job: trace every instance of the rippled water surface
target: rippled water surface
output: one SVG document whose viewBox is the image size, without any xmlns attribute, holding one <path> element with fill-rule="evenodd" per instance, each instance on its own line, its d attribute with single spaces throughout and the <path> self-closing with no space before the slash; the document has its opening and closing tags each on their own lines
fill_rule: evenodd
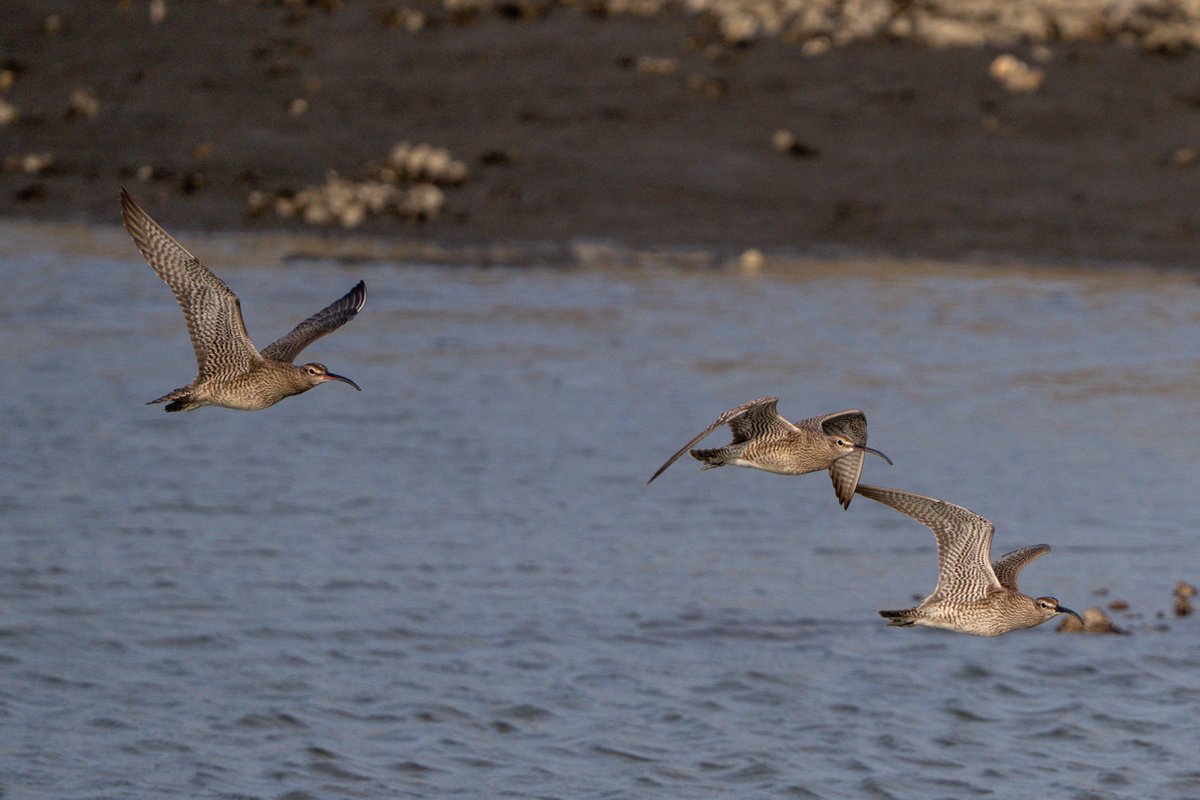
<svg viewBox="0 0 1200 800">
<path fill-rule="evenodd" d="M 144 402 L 191 380 L 195 365 L 172 296 L 115 231 L 90 245 L 24 229 L 0 247 L 2 353 L 0 514 L 0 796 L 16 798 L 754 797 L 887 798 L 1175 798 L 1200 796 L 1200 621 L 1170 614 L 1175 581 L 1200 579 L 1200 285 L 1190 277 L 1141 271 L 1063 272 L 889 264 L 803 265 L 751 277 L 715 271 L 491 269 L 302 262 L 264 266 L 221 239 L 187 240 L 241 294 L 251 334 L 263 345 L 364 277 L 371 295 L 361 317 L 304 353 L 365 387 L 331 384 L 252 415 L 212 408 L 170 416 Z M 688 459 L 645 486 L 660 462 L 727 407 L 770 393 L 793 419 L 854 406 L 868 412 L 872 442 L 896 463 L 868 459 L 864 480 L 958 501 L 995 521 L 997 551 L 1048 541 L 1055 551 L 1022 574 L 1022 588 L 1079 609 L 1124 599 L 1126 636 L 1057 635 L 1054 623 L 992 640 L 884 624 L 875 611 L 904 606 L 934 585 L 934 540 L 926 528 L 862 497 L 842 512 L 826 476 L 784 477 L 733 468 L 702 472 Z"/>
</svg>

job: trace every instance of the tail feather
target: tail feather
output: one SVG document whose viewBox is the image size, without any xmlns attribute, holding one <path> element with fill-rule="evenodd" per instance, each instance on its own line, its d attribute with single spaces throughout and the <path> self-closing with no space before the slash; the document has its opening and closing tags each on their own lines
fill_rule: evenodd
<svg viewBox="0 0 1200 800">
<path fill-rule="evenodd" d="M 732 455 L 730 447 L 723 447 L 711 449 L 694 449 L 688 452 L 693 458 L 704 463 L 701 469 L 709 469 L 724 466 Z"/>
<path fill-rule="evenodd" d="M 147 404 L 151 404 L 168 403 L 165 412 L 189 411 L 200 406 L 202 404 L 193 402 L 191 386 L 178 388 L 167 394 L 154 400 L 148 402 Z"/>
<path fill-rule="evenodd" d="M 920 614 L 917 608 L 911 608 L 900 610 L 882 610 L 878 612 L 880 616 L 888 619 L 891 626 L 900 626 L 905 627 L 914 625 L 920 616 Z"/>
</svg>

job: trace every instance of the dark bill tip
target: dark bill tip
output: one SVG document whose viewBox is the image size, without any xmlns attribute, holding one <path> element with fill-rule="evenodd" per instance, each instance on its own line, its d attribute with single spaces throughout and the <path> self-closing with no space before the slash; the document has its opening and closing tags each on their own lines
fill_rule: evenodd
<svg viewBox="0 0 1200 800">
<path fill-rule="evenodd" d="M 324 378 L 325 381 L 334 380 L 348 384 L 357 390 L 362 391 L 360 386 L 350 379 L 346 377 L 332 373 L 327 372 Z"/>
<path fill-rule="evenodd" d="M 1083 618 L 1076 612 L 1060 605 L 1055 608 L 1056 613 L 1070 614 L 1079 621 L 1081 625 L 1085 625 Z"/>
<path fill-rule="evenodd" d="M 880 457 L 890 465 L 895 465 L 890 458 L 880 451 L 864 445 L 855 444 L 853 447 L 868 452 L 872 453 Z"/>
</svg>

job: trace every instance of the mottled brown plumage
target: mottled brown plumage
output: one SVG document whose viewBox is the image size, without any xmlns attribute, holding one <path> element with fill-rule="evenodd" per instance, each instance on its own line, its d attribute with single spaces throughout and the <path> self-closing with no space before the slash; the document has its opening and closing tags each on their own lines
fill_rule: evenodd
<svg viewBox="0 0 1200 800">
<path fill-rule="evenodd" d="M 981 636 L 995 636 L 1038 625 L 1060 613 L 1080 616 L 1051 597 L 1034 598 L 1018 592 L 1017 577 L 1022 568 L 1032 560 L 1050 551 L 1050 545 L 1035 545 L 1007 553 L 995 562 L 989 561 L 994 526 L 986 519 L 960 506 L 899 490 L 860 485 L 856 492 L 887 505 L 923 523 L 933 531 L 937 542 L 939 571 L 936 589 L 917 606 L 909 609 L 880 611 L 895 626 L 921 625 Z"/>
<path fill-rule="evenodd" d="M 848 508 L 861 474 L 865 452 L 875 453 L 890 464 L 891 460 L 880 451 L 867 447 L 867 422 L 862 411 L 850 410 L 814 417 L 793 424 L 777 413 L 778 397 L 766 397 L 746 403 L 725 412 L 666 461 L 647 482 L 652 482 L 694 445 L 721 425 L 730 425 L 733 437 L 730 444 L 720 448 L 690 450 L 690 456 L 705 463 L 701 470 L 727 465 L 749 467 L 779 474 L 796 475 L 828 469 L 837 495 L 844 508 Z"/>
<path fill-rule="evenodd" d="M 242 410 L 260 410 L 331 379 L 359 388 L 352 380 L 330 372 L 320 363 L 297 366 L 291 362 L 308 344 L 342 326 L 363 307 L 366 297 L 365 284 L 360 281 L 347 295 L 297 325 L 292 331 L 259 352 L 247 334 L 238 298 L 229 287 L 165 231 L 122 188 L 121 197 L 124 225 L 148 263 L 171 289 L 184 314 L 199 370 L 193 382 L 150 402 L 167 404 L 165 411 L 188 411 L 207 404 Z"/>
</svg>

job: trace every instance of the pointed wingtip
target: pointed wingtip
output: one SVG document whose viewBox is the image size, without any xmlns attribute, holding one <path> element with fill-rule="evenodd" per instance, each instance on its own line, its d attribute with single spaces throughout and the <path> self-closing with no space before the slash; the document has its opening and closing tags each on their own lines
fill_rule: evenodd
<svg viewBox="0 0 1200 800">
<path fill-rule="evenodd" d="M 120 192 L 120 197 L 122 209 L 122 220 L 130 234 L 134 236 L 134 227 L 141 228 L 141 219 L 149 217 L 146 213 L 126 189 L 122 186 Z"/>
</svg>

